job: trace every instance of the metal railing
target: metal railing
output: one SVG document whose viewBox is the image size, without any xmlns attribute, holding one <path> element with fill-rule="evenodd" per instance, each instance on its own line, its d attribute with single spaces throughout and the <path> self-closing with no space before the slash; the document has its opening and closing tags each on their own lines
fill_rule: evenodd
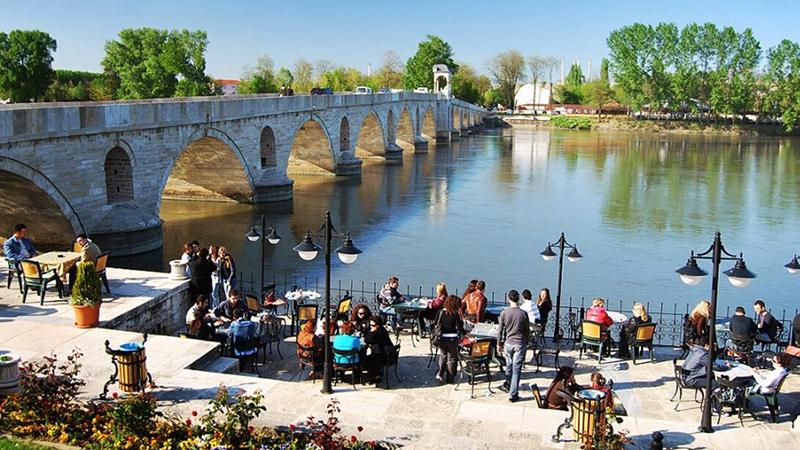
<svg viewBox="0 0 800 450">
<path fill-rule="evenodd" d="M 657 324 L 654 337 L 654 345 L 664 347 L 681 347 L 683 340 L 684 320 L 694 306 L 689 304 L 668 303 L 655 301 L 642 301 L 652 322 Z M 567 297 L 562 300 L 561 308 L 557 311 L 554 304 L 546 325 L 545 336 L 553 336 L 555 331 L 554 314 L 560 314 L 561 334 L 564 338 L 572 339 L 578 334 L 581 321 L 586 309 L 590 307 L 593 299 L 585 297 L 576 298 Z M 348 281 L 338 280 L 332 282 L 331 291 L 332 299 L 338 299 L 348 294 L 352 297 L 354 305 L 361 303 L 367 305 L 374 313 L 378 308 L 378 295 L 383 286 L 383 282 Z M 274 284 L 277 294 L 284 294 L 298 288 L 317 291 L 323 294 L 324 284 L 318 277 L 298 276 L 285 276 L 281 279 L 272 276 L 271 281 L 264 282 Z M 605 306 L 608 311 L 614 311 L 630 316 L 634 301 L 628 300 L 605 298 Z M 241 272 L 237 282 L 239 290 L 248 293 L 256 293 L 258 280 L 254 273 Z M 771 311 L 773 315 L 783 326 L 787 336 L 791 332 L 793 319 L 799 310 L 789 311 L 785 309 L 779 312 L 775 310 Z M 435 297 L 435 287 L 405 285 L 401 290 L 405 295 Z M 489 306 L 505 305 L 506 292 L 488 291 L 486 295 Z M 718 308 L 718 319 L 729 318 L 734 314 L 730 307 L 726 307 L 723 315 Z M 452 294 L 461 296 L 457 288 Z"/>
</svg>

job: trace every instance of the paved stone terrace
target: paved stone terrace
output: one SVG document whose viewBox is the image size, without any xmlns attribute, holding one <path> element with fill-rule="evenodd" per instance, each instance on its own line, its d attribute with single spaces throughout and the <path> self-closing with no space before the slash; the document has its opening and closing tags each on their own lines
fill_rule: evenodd
<svg viewBox="0 0 800 450">
<path fill-rule="evenodd" d="M 433 380 L 434 364 L 428 369 L 428 348 L 426 340 L 413 347 L 408 336 L 403 336 L 400 364 L 401 385 L 391 374 L 389 390 L 359 385 L 355 391 L 347 384 L 336 385 L 334 395 L 341 403 L 343 427 L 346 433 L 358 434 L 355 427 L 364 426 L 362 437 L 389 440 L 410 449 L 579 448 L 574 441 L 553 444 L 549 439 L 568 413 L 538 409 L 527 388 L 522 393 L 522 402 L 508 404 L 505 394 L 493 388 L 503 380 L 495 371 L 492 385 L 495 395 L 485 395 L 487 384 L 476 385 L 477 398 L 469 400 L 469 385 L 462 385 L 457 392 L 450 386 L 437 386 Z M 736 417 L 724 417 L 713 435 L 696 432 L 700 414 L 699 405 L 690 400 L 682 402 L 677 413 L 669 401 L 674 389 L 671 360 L 676 353 L 669 349 L 657 351 L 657 363 L 641 362 L 635 366 L 624 362 L 618 371 L 614 358 L 603 363 L 599 369 L 615 383 L 615 388 L 629 413 L 619 428 L 630 430 L 636 448 L 648 448 L 650 433 L 659 429 L 666 435 L 665 446 L 672 448 L 711 449 L 750 448 L 800 448 L 800 433 L 791 429 L 788 413 L 799 404 L 800 377 L 790 376 L 783 389 L 781 423 L 768 424 L 766 409 L 759 413 L 757 421 L 747 414 L 743 428 Z M 147 343 L 148 367 L 158 384 L 157 395 L 168 412 L 187 416 L 193 410 L 202 410 L 220 384 L 249 391 L 260 389 L 265 395 L 267 412 L 258 420 L 264 424 L 281 425 L 301 422 L 310 415 L 322 416 L 330 397 L 318 393 L 322 384 L 291 379 L 298 371 L 292 337 L 281 343 L 283 361 L 274 352 L 260 368 L 262 376 L 225 374 L 191 369 L 199 361 L 216 356 L 216 344 L 164 336 L 151 336 Z M 0 279 L 0 349 L 12 350 L 25 358 L 34 358 L 54 352 L 64 355 L 76 346 L 84 352 L 84 375 L 87 380 L 86 397 L 96 396 L 112 371 L 109 357 L 102 350 L 105 339 L 118 343 L 140 338 L 140 334 L 99 328 L 83 331 L 73 327 L 69 307 L 50 292 L 43 308 L 36 302 L 21 306 L 18 291 L 5 289 L 4 274 Z M 110 269 L 109 275 L 115 297 L 104 304 L 102 319 L 111 320 L 113 315 L 134 309 L 141 300 L 176 288 L 176 282 L 167 279 L 166 275 Z M 579 383 L 588 384 L 589 374 L 596 369 L 596 360 L 587 358 L 577 361 L 577 352 L 567 351 L 560 362 L 576 364 Z M 525 387 L 535 382 L 543 390 L 554 376 L 551 359 L 540 373 L 533 373 L 534 367 L 528 365 L 522 377 Z"/>
</svg>

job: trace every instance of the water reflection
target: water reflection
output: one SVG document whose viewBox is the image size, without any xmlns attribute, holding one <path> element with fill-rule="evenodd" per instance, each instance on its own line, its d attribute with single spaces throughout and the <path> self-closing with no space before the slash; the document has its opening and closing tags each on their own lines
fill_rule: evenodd
<svg viewBox="0 0 800 450">
<path fill-rule="evenodd" d="M 365 161 L 361 178 L 296 178 L 294 200 L 285 205 L 252 205 L 164 201 L 162 211 L 165 245 L 161 252 L 125 260 L 126 264 L 164 271 L 167 261 L 179 257 L 182 242 L 196 238 L 204 245 L 216 243 L 229 246 L 243 272 L 256 272 L 260 246 L 249 243 L 243 236 L 265 213 L 268 225 L 275 225 L 284 239 L 278 246 L 267 246 L 267 277 L 321 276 L 323 261 L 301 262 L 291 249 L 308 228 L 315 232 L 330 209 L 339 232 L 351 231 L 356 245 L 365 251 L 354 266 L 334 265 L 334 278 L 381 283 L 390 273 L 400 276 L 402 284 L 431 286 L 443 280 L 452 290 L 461 289 L 469 278 L 482 278 L 500 297 L 506 289 L 555 287 L 556 267 L 543 262 L 537 253 L 562 230 L 580 248 L 585 260 L 565 267 L 564 298 L 603 296 L 627 302 L 637 299 L 668 303 L 691 302 L 708 295 L 709 287 L 688 288 L 677 281 L 674 271 L 693 250 L 705 249 L 718 229 L 730 251 L 742 251 L 759 278 L 746 289 L 721 288 L 721 303 L 728 306 L 750 305 L 755 298 L 764 298 L 769 304 L 795 308 L 787 294 L 797 288 L 781 267 L 797 250 L 793 232 L 800 226 L 800 192 L 797 142 L 789 139 L 722 137 L 530 129 L 490 130 L 447 145 L 438 145 L 425 155 L 406 154 L 402 165 L 388 165 L 380 161 Z"/>
</svg>

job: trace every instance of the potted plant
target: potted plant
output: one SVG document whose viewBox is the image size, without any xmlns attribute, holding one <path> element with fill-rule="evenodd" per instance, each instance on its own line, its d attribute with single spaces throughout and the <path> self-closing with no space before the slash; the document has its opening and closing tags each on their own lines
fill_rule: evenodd
<svg viewBox="0 0 800 450">
<path fill-rule="evenodd" d="M 18 364 L 21 360 L 18 356 L 8 353 L 0 353 L 0 393 L 8 389 L 12 389 L 17 386 L 19 379 L 19 375 Z"/>
<path fill-rule="evenodd" d="M 96 326 L 99 321 L 99 312 L 101 301 L 101 280 L 94 267 L 94 263 L 90 262 L 78 263 L 76 279 L 72 288 L 71 301 L 76 319 L 76 326 L 79 328 L 90 328 Z"/>
</svg>

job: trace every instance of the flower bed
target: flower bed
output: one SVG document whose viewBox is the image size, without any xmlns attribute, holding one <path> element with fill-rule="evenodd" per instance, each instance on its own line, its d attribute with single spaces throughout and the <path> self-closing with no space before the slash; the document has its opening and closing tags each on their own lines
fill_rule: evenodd
<svg viewBox="0 0 800 450">
<path fill-rule="evenodd" d="M 122 449 L 151 450 L 227 450 L 252 449 L 256 450 L 279 449 L 284 450 L 307 449 L 382 449 L 395 447 L 385 442 L 364 441 L 355 436 L 342 436 L 337 415 L 339 411 L 338 403 L 334 398 L 328 406 L 325 420 L 310 417 L 302 424 L 276 428 L 254 427 L 250 423 L 267 409 L 262 404 L 263 396 L 257 391 L 250 395 L 242 391 L 231 397 L 226 387 L 221 386 L 203 414 L 193 410 L 188 418 L 168 417 L 158 410 L 155 398 L 149 394 L 136 394 L 120 398 L 116 393 L 107 401 L 82 401 L 76 397 L 85 383 L 78 377 L 81 353 L 74 352 L 61 364 L 55 356 L 46 357 L 42 362 L 25 362 L 20 369 L 20 391 L 0 400 L 0 432 L 19 437 L 76 445 L 91 450 Z"/>
</svg>

